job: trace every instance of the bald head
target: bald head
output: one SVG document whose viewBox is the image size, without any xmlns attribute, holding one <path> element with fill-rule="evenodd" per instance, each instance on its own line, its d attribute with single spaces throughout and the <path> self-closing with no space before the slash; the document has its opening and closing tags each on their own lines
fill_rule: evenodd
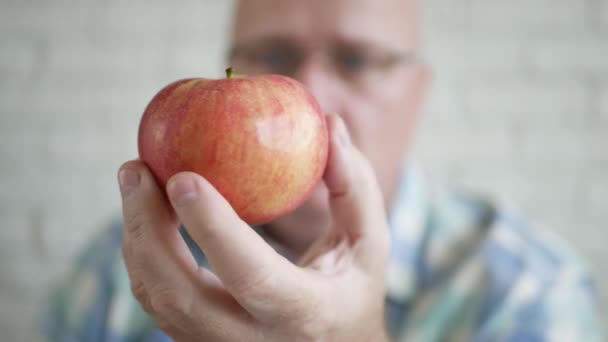
<svg viewBox="0 0 608 342">
<path fill-rule="evenodd" d="M 419 0 L 309 0 L 305 1 L 297 0 L 241 0 L 237 2 L 235 17 L 233 23 L 232 38 L 234 42 L 249 41 L 272 35 L 289 35 L 293 38 L 302 38 L 313 37 L 329 39 L 352 39 L 373 42 L 405 49 L 419 49 L 421 41 L 421 30 Z"/>
</svg>

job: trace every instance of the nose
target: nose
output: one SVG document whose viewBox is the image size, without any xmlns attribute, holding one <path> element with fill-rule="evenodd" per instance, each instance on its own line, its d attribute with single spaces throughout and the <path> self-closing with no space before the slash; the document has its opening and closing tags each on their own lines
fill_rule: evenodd
<svg viewBox="0 0 608 342">
<path fill-rule="evenodd" d="M 294 77 L 305 85 L 316 99 L 324 113 L 339 113 L 339 83 L 331 71 L 329 67 L 325 66 L 319 58 L 310 58 L 303 62 L 295 73 Z"/>
</svg>

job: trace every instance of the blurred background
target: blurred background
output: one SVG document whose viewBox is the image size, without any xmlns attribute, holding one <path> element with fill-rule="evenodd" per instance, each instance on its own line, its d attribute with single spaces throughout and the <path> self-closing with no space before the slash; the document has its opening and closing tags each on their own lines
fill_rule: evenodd
<svg viewBox="0 0 608 342">
<path fill-rule="evenodd" d="M 146 104 L 161 87 L 176 79 L 195 76 L 219 77 L 223 74 L 226 30 L 232 2 L 219 0 L 142 1 L 94 0 L 0 0 L 0 340 L 5 341 L 37 341 L 35 323 L 49 290 L 65 272 L 84 243 L 119 215 L 119 197 L 115 177 L 118 165 L 136 156 L 137 125 Z M 595 273 L 603 307 L 608 307 L 608 116 L 608 0 L 424 0 L 428 41 L 427 54 L 435 69 L 435 80 L 416 154 L 433 173 L 478 192 L 484 192 L 524 212 L 529 218 L 566 238 L 587 258 Z"/>
</svg>

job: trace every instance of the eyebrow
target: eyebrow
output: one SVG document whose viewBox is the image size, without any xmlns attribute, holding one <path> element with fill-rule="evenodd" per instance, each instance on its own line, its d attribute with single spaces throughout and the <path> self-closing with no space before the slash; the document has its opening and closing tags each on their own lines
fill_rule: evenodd
<svg viewBox="0 0 608 342">
<path fill-rule="evenodd" d="M 260 50 L 279 47 L 284 48 L 303 49 L 302 44 L 296 39 L 283 36 L 271 36 L 258 38 L 247 42 L 236 42 L 231 45 L 227 52 L 227 57 L 231 59 L 237 57 L 244 50 Z M 337 38 L 335 41 L 337 46 L 349 48 L 360 49 L 368 51 L 389 50 L 393 52 L 393 60 L 398 62 L 417 63 L 423 61 L 424 59 L 420 52 L 416 49 L 404 50 L 396 49 L 378 44 L 362 39 L 356 39 L 352 40 Z"/>
<path fill-rule="evenodd" d="M 277 36 L 272 36 L 249 40 L 248 42 L 233 42 L 228 49 L 227 53 L 227 57 L 233 58 L 239 54 L 242 50 L 263 49 L 273 47 L 300 48 L 299 44 L 292 39 L 287 37 Z"/>
</svg>

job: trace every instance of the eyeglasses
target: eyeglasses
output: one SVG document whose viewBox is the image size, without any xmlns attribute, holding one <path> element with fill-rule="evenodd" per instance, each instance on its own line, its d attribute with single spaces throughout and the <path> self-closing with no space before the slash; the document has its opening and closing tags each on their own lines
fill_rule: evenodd
<svg viewBox="0 0 608 342">
<path fill-rule="evenodd" d="M 386 76 L 397 67 L 415 64 L 420 62 L 421 58 L 415 51 L 397 52 L 381 48 L 352 44 L 338 44 L 330 49 L 310 52 L 287 42 L 269 42 L 247 46 L 243 45 L 233 47 L 229 55 L 231 63 L 239 73 L 252 75 L 269 73 L 285 75 L 294 78 L 307 59 L 317 55 L 321 57 L 327 71 L 332 72 L 344 82 L 352 86 L 361 88 L 369 86 L 379 79 Z"/>
</svg>

